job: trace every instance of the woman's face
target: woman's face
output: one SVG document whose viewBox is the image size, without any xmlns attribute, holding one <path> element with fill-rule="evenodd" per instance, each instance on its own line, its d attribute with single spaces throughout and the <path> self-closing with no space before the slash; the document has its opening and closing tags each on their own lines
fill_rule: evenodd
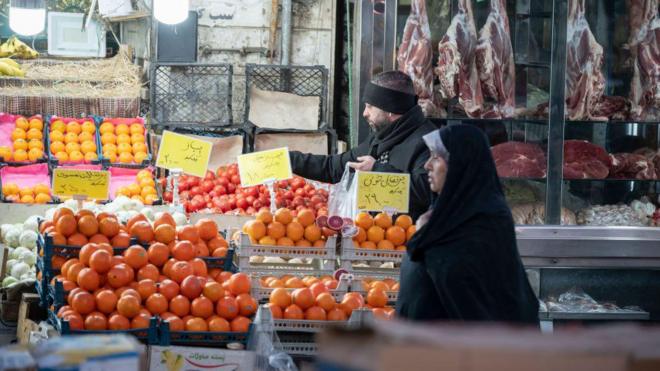
<svg viewBox="0 0 660 371">
<path fill-rule="evenodd" d="M 439 194 L 442 190 L 445 182 L 448 169 L 448 164 L 442 157 L 432 151 L 430 157 L 425 164 L 424 167 L 428 172 L 428 180 L 430 185 L 430 189 L 434 192 Z"/>
</svg>

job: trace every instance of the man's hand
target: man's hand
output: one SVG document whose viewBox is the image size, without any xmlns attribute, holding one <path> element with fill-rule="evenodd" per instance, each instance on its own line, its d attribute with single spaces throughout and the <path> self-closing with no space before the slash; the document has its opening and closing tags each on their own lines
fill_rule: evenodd
<svg viewBox="0 0 660 371">
<path fill-rule="evenodd" d="M 372 157 L 370 156 L 361 156 L 356 159 L 360 162 L 348 162 L 348 165 L 352 168 L 359 171 L 370 171 L 372 170 L 376 160 Z"/>
</svg>

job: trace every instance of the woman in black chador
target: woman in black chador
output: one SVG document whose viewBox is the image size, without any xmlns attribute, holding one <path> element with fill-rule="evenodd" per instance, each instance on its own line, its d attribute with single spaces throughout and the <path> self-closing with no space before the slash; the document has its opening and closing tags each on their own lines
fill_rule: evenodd
<svg viewBox="0 0 660 371">
<path fill-rule="evenodd" d="M 422 215 L 417 222 L 417 232 L 408 244 L 402 265 L 397 312 L 399 316 L 413 320 L 497 321 L 515 323 L 538 323 L 538 301 L 529 284 L 517 250 L 513 220 L 501 187 L 487 139 L 477 127 L 464 125 L 455 125 L 431 132 L 423 138 L 432 155 L 425 165 L 431 189 L 434 195 L 430 210 Z"/>
</svg>

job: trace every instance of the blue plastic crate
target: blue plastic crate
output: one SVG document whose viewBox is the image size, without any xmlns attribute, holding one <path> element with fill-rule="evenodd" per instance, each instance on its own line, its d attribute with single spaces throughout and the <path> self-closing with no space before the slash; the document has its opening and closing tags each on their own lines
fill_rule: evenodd
<svg viewBox="0 0 660 371">
<path fill-rule="evenodd" d="M 233 260 L 235 252 L 236 251 L 231 248 L 227 250 L 227 255 L 224 257 L 202 257 L 201 259 L 205 261 L 209 269 L 213 269 L 218 268 L 224 270 L 222 271 L 227 271 L 236 272 L 237 267 L 233 264 Z"/>
<path fill-rule="evenodd" d="M 217 347 L 222 346 L 232 343 L 239 343 L 246 347 L 249 341 L 253 328 L 252 322 L 249 327 L 248 332 L 244 333 L 232 332 L 203 332 L 181 331 L 169 331 L 169 324 L 165 321 L 161 321 L 159 326 L 160 346 L 180 345 L 201 346 Z"/>
<path fill-rule="evenodd" d="M 159 345 L 158 319 L 155 317 L 151 317 L 149 328 L 122 330 L 105 330 L 101 331 L 79 330 L 71 330 L 68 321 L 58 318 L 54 311 L 48 310 L 48 322 L 63 336 L 98 334 L 126 334 L 135 336 L 139 340 L 149 345 Z"/>
<path fill-rule="evenodd" d="M 48 157 L 49 166 L 54 167 L 65 165 L 73 165 L 86 164 L 86 162 L 76 163 L 68 162 L 60 164 L 58 159 L 51 153 L 50 148 L 51 146 L 50 129 L 51 122 L 55 120 L 63 120 L 67 124 L 71 121 L 72 118 L 59 117 L 55 116 L 49 116 L 46 121 L 44 127 L 45 153 Z M 99 127 L 98 120 L 94 117 L 86 117 L 82 118 L 76 118 L 76 120 L 92 121 L 95 125 L 94 142 L 95 140 L 96 148 L 97 160 L 91 161 L 91 164 L 97 165 L 102 163 L 101 162 L 100 144 L 101 145 L 98 127 Z"/>
<path fill-rule="evenodd" d="M 147 150 L 147 157 L 140 163 L 131 163 L 129 164 L 117 162 L 111 163 L 109 158 L 103 157 L 103 153 L 102 144 L 101 144 L 99 157 L 101 160 L 105 168 L 110 166 L 134 169 L 142 169 L 152 165 L 153 157 L 151 145 L 150 134 L 146 126 L 146 121 L 143 117 L 129 118 L 114 118 L 95 116 L 99 125 L 107 121 L 109 122 L 121 120 L 125 120 L 130 127 L 129 121 L 133 120 L 133 122 L 138 122 L 144 125 L 145 129 L 144 133 Z M 100 139 L 100 132 L 99 137 Z"/>
</svg>

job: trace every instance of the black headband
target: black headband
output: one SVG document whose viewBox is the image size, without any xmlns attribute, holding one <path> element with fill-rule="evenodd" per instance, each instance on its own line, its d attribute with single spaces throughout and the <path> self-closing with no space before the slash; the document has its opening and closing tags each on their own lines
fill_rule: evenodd
<svg viewBox="0 0 660 371">
<path fill-rule="evenodd" d="M 365 89 L 363 98 L 366 103 L 379 108 L 386 112 L 397 114 L 401 114 L 405 113 L 414 107 L 417 103 L 417 96 L 376 85 L 369 81 L 365 87 Z"/>
</svg>

